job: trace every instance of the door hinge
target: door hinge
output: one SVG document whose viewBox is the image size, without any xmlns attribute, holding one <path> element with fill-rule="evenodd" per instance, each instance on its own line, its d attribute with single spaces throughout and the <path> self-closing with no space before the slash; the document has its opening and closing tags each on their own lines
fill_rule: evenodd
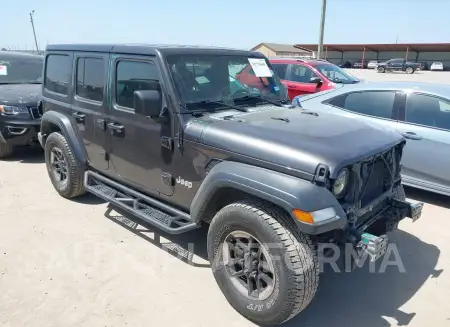
<svg viewBox="0 0 450 327">
<path fill-rule="evenodd" d="M 172 186 L 174 185 L 174 181 L 172 175 L 168 173 L 162 173 L 161 176 L 162 180 L 165 185 Z"/>
<path fill-rule="evenodd" d="M 168 150 L 173 150 L 173 142 L 172 138 L 167 137 L 163 136 L 162 138 L 161 136 L 161 146 L 170 149 Z"/>
</svg>

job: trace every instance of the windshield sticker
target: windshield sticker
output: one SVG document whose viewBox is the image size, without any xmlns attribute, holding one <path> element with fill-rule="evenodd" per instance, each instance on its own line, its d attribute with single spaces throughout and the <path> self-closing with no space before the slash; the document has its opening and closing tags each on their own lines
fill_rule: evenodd
<svg viewBox="0 0 450 327">
<path fill-rule="evenodd" d="M 0 76 L 4 76 L 7 75 L 7 66 L 5 65 L 0 65 Z"/>
<path fill-rule="evenodd" d="M 197 83 L 202 84 L 209 83 L 210 81 L 204 76 L 199 76 L 195 78 L 197 82 Z"/>
<path fill-rule="evenodd" d="M 248 58 L 248 60 L 254 72 L 257 77 L 272 77 L 272 74 L 269 68 L 264 59 L 254 58 Z"/>
</svg>

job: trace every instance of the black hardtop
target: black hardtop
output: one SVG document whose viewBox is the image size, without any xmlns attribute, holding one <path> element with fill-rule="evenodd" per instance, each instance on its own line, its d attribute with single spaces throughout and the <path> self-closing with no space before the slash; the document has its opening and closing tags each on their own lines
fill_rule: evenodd
<svg viewBox="0 0 450 327">
<path fill-rule="evenodd" d="M 158 52 L 164 55 L 183 54 L 199 54 L 222 55 L 240 55 L 264 58 L 264 55 L 258 52 L 246 50 L 220 47 L 206 46 L 180 45 L 158 44 L 53 44 L 46 47 L 46 52 L 55 51 L 67 51 L 90 52 L 115 53 L 143 55 L 156 55 Z"/>
</svg>

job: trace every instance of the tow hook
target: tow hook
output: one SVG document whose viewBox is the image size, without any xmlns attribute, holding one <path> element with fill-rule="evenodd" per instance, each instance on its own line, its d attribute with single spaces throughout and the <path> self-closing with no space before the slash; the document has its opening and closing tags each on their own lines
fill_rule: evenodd
<svg viewBox="0 0 450 327">
<path fill-rule="evenodd" d="M 424 204 L 423 202 L 417 202 L 413 203 L 405 201 L 398 200 L 396 199 L 392 199 L 393 202 L 393 206 L 405 211 L 404 213 L 404 217 L 407 216 L 405 217 L 411 218 L 414 222 L 418 220 L 421 217 Z"/>
<path fill-rule="evenodd" d="M 387 235 L 376 236 L 369 233 L 359 231 L 353 228 L 349 228 L 347 231 L 347 237 L 353 244 L 357 254 L 357 258 L 355 260 L 357 265 L 361 260 L 364 261 L 365 257 L 368 256 L 370 257 L 370 261 L 376 261 L 386 253 L 388 245 L 388 239 Z"/>
</svg>

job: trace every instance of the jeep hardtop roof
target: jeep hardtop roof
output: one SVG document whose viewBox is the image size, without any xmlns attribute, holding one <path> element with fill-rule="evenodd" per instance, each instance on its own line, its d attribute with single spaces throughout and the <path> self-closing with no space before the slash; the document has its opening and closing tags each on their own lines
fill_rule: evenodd
<svg viewBox="0 0 450 327">
<path fill-rule="evenodd" d="M 46 51 L 71 51 L 94 52 L 120 53 L 127 54 L 156 55 L 157 53 L 161 53 L 165 55 L 174 54 L 189 54 L 234 55 L 242 55 L 247 56 L 250 54 L 255 57 L 263 57 L 264 55 L 258 52 L 245 50 L 221 47 L 205 46 L 181 45 L 157 44 L 54 44 L 46 46 Z"/>
</svg>

